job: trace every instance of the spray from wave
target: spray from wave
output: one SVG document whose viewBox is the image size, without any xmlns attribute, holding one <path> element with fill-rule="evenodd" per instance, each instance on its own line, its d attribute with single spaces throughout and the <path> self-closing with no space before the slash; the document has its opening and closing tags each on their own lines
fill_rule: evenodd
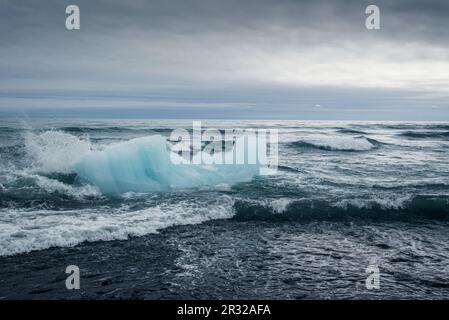
<svg viewBox="0 0 449 320">
<path fill-rule="evenodd" d="M 0 195 L 0 206 L 8 208 L 41 206 L 50 207 L 55 203 L 63 202 L 65 198 L 74 199 L 82 199 L 86 197 L 97 197 L 102 195 L 95 186 L 79 182 L 74 171 L 75 164 L 83 157 L 91 152 L 94 148 L 87 138 L 80 138 L 60 131 L 52 130 L 36 133 L 27 130 L 23 134 L 20 145 L 13 145 L 8 149 L 14 149 L 14 153 L 9 152 L 1 154 L 5 159 L 0 166 L 0 175 L 2 183 L 2 191 Z"/>
<path fill-rule="evenodd" d="M 163 203 L 139 210 L 132 210 L 125 206 L 113 211 L 108 208 L 58 211 L 50 210 L 35 210 L 31 212 L 23 209 L 9 210 L 0 210 L 4 222 L 0 224 L 0 256 L 45 249 L 57 246 L 70 247 L 86 241 L 96 241 L 125 240 L 130 237 L 156 233 L 160 230 L 175 225 L 199 224 L 212 219 L 225 219 L 230 218 L 234 215 L 233 200 L 227 196 L 221 196 L 202 203 L 187 201 L 182 201 L 171 203 Z"/>
</svg>

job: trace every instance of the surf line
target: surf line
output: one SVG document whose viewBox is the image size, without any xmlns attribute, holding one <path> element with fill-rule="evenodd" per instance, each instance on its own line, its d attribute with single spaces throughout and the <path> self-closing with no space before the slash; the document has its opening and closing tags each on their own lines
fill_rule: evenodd
<svg viewBox="0 0 449 320">
<path fill-rule="evenodd" d="M 218 130 L 214 128 L 208 128 L 202 131 L 201 121 L 193 121 L 192 128 L 192 135 L 187 129 L 179 128 L 173 130 L 168 140 L 173 143 L 170 154 L 170 160 L 175 164 L 213 165 L 211 164 L 226 165 L 258 165 L 262 168 L 259 169 L 261 175 L 275 174 L 279 162 L 278 155 L 278 129 L 260 129 L 254 128 Z"/>
</svg>

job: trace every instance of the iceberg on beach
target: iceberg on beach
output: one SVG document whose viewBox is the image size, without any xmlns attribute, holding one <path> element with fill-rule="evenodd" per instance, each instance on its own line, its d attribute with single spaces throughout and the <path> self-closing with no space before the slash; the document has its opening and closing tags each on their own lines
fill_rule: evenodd
<svg viewBox="0 0 449 320">
<path fill-rule="evenodd" d="M 95 185 L 104 193 L 144 192 L 159 191 L 168 191 L 174 189 L 180 189 L 227 184 L 231 185 L 240 182 L 248 181 L 259 172 L 260 165 L 256 164 L 215 164 L 211 165 L 197 164 L 176 164 L 172 162 L 165 137 L 158 135 L 138 138 L 108 146 L 104 150 L 94 151 L 82 158 L 75 166 L 75 171 L 82 180 Z"/>
</svg>

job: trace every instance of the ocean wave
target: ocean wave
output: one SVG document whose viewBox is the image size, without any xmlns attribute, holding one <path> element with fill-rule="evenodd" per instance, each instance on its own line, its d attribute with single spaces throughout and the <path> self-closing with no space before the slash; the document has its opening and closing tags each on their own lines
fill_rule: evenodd
<svg viewBox="0 0 449 320">
<path fill-rule="evenodd" d="M 18 208 L 40 209 L 45 208 L 63 209 L 67 207 L 72 208 L 92 206 L 94 199 L 96 204 L 99 204 L 103 196 L 99 189 L 93 185 L 77 183 L 76 175 L 71 174 L 67 175 L 59 174 L 54 174 L 47 176 L 27 170 L 13 169 L 9 171 L 0 171 L 0 177 L 2 184 L 0 191 L 0 208 L 7 208 L 11 209 Z"/>
<path fill-rule="evenodd" d="M 340 128 L 336 130 L 336 131 L 340 133 L 351 134 L 358 134 L 362 135 L 367 134 L 365 131 L 353 129 L 345 128 Z"/>
<path fill-rule="evenodd" d="M 364 137 L 354 137 L 332 136 L 321 136 L 317 137 L 313 137 L 307 138 L 289 143 L 289 145 L 296 148 L 311 149 L 315 149 L 333 151 L 366 151 L 374 149 L 378 147 L 381 143 L 373 139 L 369 139 Z"/>
<path fill-rule="evenodd" d="M 173 166 L 168 156 L 166 133 L 172 129 L 136 126 L 135 130 L 114 126 L 115 122 L 108 122 L 109 128 L 76 129 L 78 125 L 64 122 L 65 127 L 53 130 L 37 129 L 24 129 L 18 134 L 3 133 L 0 149 L 0 254 L 12 254 L 58 246 L 71 246 L 86 241 L 122 239 L 156 232 L 170 226 L 199 223 L 216 219 L 233 219 L 233 223 L 249 220 L 265 222 L 304 223 L 315 221 L 344 223 L 375 221 L 437 222 L 449 220 L 447 153 L 446 139 L 440 142 L 391 139 L 404 131 L 442 133 L 449 131 L 442 125 L 426 127 L 420 124 L 400 125 L 401 129 L 385 130 L 374 123 L 361 126 L 350 124 L 346 130 L 343 124 L 319 125 L 307 132 L 301 125 L 287 132 L 280 130 L 279 171 L 277 175 L 257 178 L 257 167 L 224 170 L 218 166 Z M 373 134 L 376 140 L 364 135 L 365 131 Z M 44 127 L 51 127 L 54 122 L 48 122 Z M 332 159 L 322 156 L 326 152 Z"/>
<path fill-rule="evenodd" d="M 122 127 L 117 126 L 105 127 L 73 127 L 67 126 L 65 127 L 59 127 L 54 130 L 58 131 L 62 131 L 67 133 L 80 135 L 85 134 L 93 135 L 98 134 L 122 134 L 126 133 L 143 135 L 158 134 L 168 135 L 174 130 L 170 128 L 144 128 Z"/>
<path fill-rule="evenodd" d="M 43 176 L 35 175 L 34 177 L 36 181 L 37 186 L 44 190 L 48 193 L 54 193 L 56 192 L 61 194 L 68 195 L 72 197 L 80 199 L 80 198 L 91 197 L 95 196 L 96 197 L 101 196 L 101 192 L 95 186 L 89 185 L 74 186 L 72 185 L 66 184 L 60 181 Z"/>
<path fill-rule="evenodd" d="M 423 126 L 427 129 L 436 130 L 444 130 L 448 131 L 449 129 L 449 124 L 445 123 L 447 124 L 437 124 L 425 125 Z"/>
<path fill-rule="evenodd" d="M 407 131 L 399 134 L 399 136 L 407 137 L 412 138 L 418 139 L 435 138 L 449 138 L 449 131 Z"/>
<path fill-rule="evenodd" d="M 25 136 L 25 144 L 24 148 L 29 166 L 32 170 L 40 172 L 57 172 L 66 173 L 73 172 L 75 165 L 85 156 L 94 150 L 94 148 L 88 139 L 84 139 L 61 131 L 50 130 L 40 133 L 27 132 Z"/>
<path fill-rule="evenodd" d="M 420 123 L 418 122 L 416 123 L 393 124 L 374 124 L 373 127 L 378 127 L 383 129 L 404 130 L 420 129 L 435 130 L 449 130 L 449 124 L 447 123 Z"/>
<path fill-rule="evenodd" d="M 65 127 L 59 127 L 54 130 L 61 131 L 63 131 L 69 133 L 108 133 L 121 132 L 131 130 L 135 131 L 136 129 L 120 127 L 74 127 L 69 126 Z"/>
<path fill-rule="evenodd" d="M 10 255 L 55 247 L 71 247 L 83 242 L 119 240 L 125 240 L 130 237 L 156 233 L 162 229 L 177 225 L 199 224 L 212 219 L 225 219 L 230 218 L 234 215 L 233 200 L 227 196 L 221 196 L 206 203 L 183 201 L 176 203 L 164 203 L 153 207 L 129 212 L 125 206 L 120 210 L 112 211 L 106 208 L 102 210 L 96 209 L 70 210 L 66 211 L 56 210 L 0 210 L 0 256 Z"/>
<path fill-rule="evenodd" d="M 292 199 L 288 198 L 266 201 L 243 199 L 236 200 L 235 205 L 235 214 L 234 219 L 243 221 L 250 220 L 273 221 L 295 221 L 299 222 L 316 221 L 354 221 L 369 220 L 392 221 L 412 221 L 417 219 L 436 220 L 449 220 L 449 198 L 444 196 L 437 196 L 417 195 L 415 196 L 405 195 L 400 196 L 342 199 L 343 200 L 332 201 L 322 198 L 313 199 L 309 198 Z"/>
<path fill-rule="evenodd" d="M 284 213 L 290 205 L 294 200 L 287 198 L 279 198 L 281 199 L 277 199 L 270 201 L 270 206 L 274 212 L 280 214 L 280 213 Z"/>
<path fill-rule="evenodd" d="M 198 224 L 217 219 L 232 219 L 238 221 L 261 221 L 306 223 L 316 221 L 340 222 L 387 221 L 411 222 L 421 220 L 449 221 L 449 198 L 443 197 L 419 195 L 415 196 L 358 198 L 348 199 L 332 202 L 328 200 L 304 198 L 255 199 L 233 198 L 228 195 L 221 195 L 201 200 L 188 200 L 164 202 L 143 209 L 133 210 L 127 205 L 123 205 L 117 209 L 102 207 L 71 210 L 50 210 L 0 209 L 0 256 L 10 255 L 53 247 L 69 247 L 88 241 L 126 240 L 130 237 L 151 234 L 172 226 Z"/>
<path fill-rule="evenodd" d="M 8 127 L 4 127 L 0 126 L 0 133 L 5 134 L 9 134 L 13 133 L 15 134 L 20 132 L 24 130 L 21 128 Z"/>
</svg>

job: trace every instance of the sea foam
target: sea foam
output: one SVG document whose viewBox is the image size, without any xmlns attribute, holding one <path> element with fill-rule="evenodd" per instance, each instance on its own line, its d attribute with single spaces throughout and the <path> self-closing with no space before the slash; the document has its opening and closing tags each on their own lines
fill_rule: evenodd
<svg viewBox="0 0 449 320">
<path fill-rule="evenodd" d="M 99 241 L 124 240 L 130 237 L 156 233 L 160 230 L 171 226 L 197 224 L 210 220 L 231 218 L 234 214 L 233 206 L 234 202 L 231 197 L 223 195 L 204 202 L 184 201 L 169 203 L 163 203 L 140 210 L 130 211 L 127 207 L 117 210 L 105 208 L 84 209 L 57 211 L 53 210 L 38 210 L 28 211 L 24 209 L 0 209 L 0 256 L 4 256 L 56 247 L 71 247 L 86 241 Z"/>
<path fill-rule="evenodd" d="M 90 143 L 88 139 L 83 139 L 65 132 L 54 130 L 49 130 L 38 134 L 29 132 L 25 134 L 25 147 L 26 155 L 30 163 L 29 164 L 34 171 L 51 173 L 55 172 L 64 173 L 72 172 L 75 164 L 92 151 L 93 147 Z"/>
</svg>

